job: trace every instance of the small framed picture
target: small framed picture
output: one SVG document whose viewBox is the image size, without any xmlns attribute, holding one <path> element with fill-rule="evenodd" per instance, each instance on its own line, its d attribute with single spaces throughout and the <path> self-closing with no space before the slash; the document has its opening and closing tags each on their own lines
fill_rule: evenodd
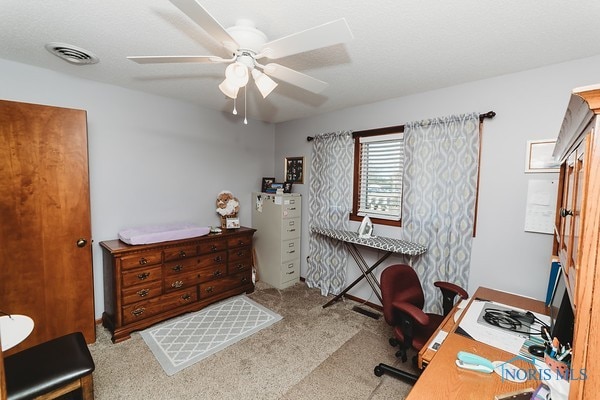
<svg viewBox="0 0 600 400">
<path fill-rule="evenodd" d="M 292 187 L 293 183 L 288 181 L 289 182 L 284 182 L 283 187 L 284 193 L 291 193 L 292 189 Z"/>
<path fill-rule="evenodd" d="M 544 140 L 531 140 L 527 142 L 526 162 L 525 173 L 534 173 L 557 172 L 559 171 L 560 165 L 552 156 L 556 141 L 555 139 L 548 139 Z"/>
<path fill-rule="evenodd" d="M 266 192 L 268 188 L 270 188 L 273 183 L 275 182 L 275 178 L 273 177 L 263 177 L 262 180 L 261 188 L 261 192 Z"/>
<path fill-rule="evenodd" d="M 285 157 L 285 181 L 288 182 L 303 184 L 304 176 L 304 157 Z"/>
</svg>

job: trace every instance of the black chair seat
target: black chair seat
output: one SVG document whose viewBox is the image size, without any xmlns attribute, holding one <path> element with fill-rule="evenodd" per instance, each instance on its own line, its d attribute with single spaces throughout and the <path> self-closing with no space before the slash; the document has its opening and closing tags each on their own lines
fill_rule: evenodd
<svg viewBox="0 0 600 400">
<path fill-rule="evenodd" d="M 6 383 L 8 400 L 29 399 L 44 394 L 61 387 L 93 372 L 96 368 L 84 338 L 81 332 L 76 332 L 57 338 L 22 351 L 5 358 Z"/>
</svg>

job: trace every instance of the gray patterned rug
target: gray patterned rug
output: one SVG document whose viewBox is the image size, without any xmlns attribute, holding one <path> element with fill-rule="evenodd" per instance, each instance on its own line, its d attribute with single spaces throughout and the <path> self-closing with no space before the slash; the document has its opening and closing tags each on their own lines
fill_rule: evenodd
<svg viewBox="0 0 600 400">
<path fill-rule="evenodd" d="M 172 319 L 140 332 L 142 337 L 166 373 L 170 376 L 183 369 L 225 348 L 230 345 L 263 329 L 282 319 L 279 315 L 251 300 L 242 294 L 207 307 L 197 312 Z"/>
</svg>

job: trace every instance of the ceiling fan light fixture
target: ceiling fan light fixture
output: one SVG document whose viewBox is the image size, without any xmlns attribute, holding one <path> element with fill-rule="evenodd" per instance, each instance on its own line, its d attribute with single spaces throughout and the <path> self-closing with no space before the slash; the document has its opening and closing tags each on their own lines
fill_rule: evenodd
<svg viewBox="0 0 600 400">
<path fill-rule="evenodd" d="M 236 99 L 238 94 L 239 88 L 239 87 L 232 85 L 227 78 L 218 86 L 222 93 L 229 97 L 233 99 Z"/>
<path fill-rule="evenodd" d="M 254 79 L 256 85 L 264 99 L 276 88 L 278 84 L 268 76 L 261 72 L 256 69 L 252 69 L 252 75 Z"/>
<path fill-rule="evenodd" d="M 248 67 L 242 63 L 236 62 L 227 66 L 225 73 L 226 79 L 230 84 L 239 88 L 245 86 L 248 82 L 249 78 Z"/>
</svg>

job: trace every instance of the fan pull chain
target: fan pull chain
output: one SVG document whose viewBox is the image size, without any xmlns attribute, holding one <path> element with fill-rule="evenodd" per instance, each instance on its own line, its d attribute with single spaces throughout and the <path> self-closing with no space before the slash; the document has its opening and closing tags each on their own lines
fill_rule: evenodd
<svg viewBox="0 0 600 400">
<path fill-rule="evenodd" d="M 244 124 L 246 124 L 247 126 L 248 122 L 246 117 L 247 113 L 247 86 L 245 86 L 244 89 L 244 111 L 245 115 L 244 120 Z"/>
<path fill-rule="evenodd" d="M 236 107 L 236 98 L 232 99 L 234 100 L 234 104 L 232 113 L 234 114 L 232 115 L 237 115 L 238 113 Z"/>
</svg>

